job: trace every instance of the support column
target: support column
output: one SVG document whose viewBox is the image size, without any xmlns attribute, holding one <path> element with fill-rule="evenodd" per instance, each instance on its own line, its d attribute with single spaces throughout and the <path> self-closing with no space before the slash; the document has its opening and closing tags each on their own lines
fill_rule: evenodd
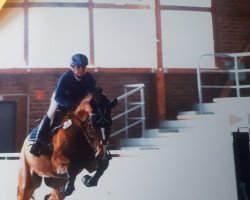
<svg viewBox="0 0 250 200">
<path fill-rule="evenodd" d="M 88 4 L 89 16 L 89 28 L 90 50 L 90 57 L 89 55 L 90 64 L 93 65 L 95 64 L 94 51 L 94 5 L 93 0 L 89 0 Z"/>
<path fill-rule="evenodd" d="M 166 119 L 166 106 L 165 87 L 165 79 L 163 66 L 162 47 L 162 43 L 161 24 L 161 9 L 160 0 L 155 0 L 155 10 L 156 28 L 156 32 L 157 52 L 157 66 L 156 77 L 157 99 L 158 117 L 158 121 L 161 121 Z"/>
</svg>

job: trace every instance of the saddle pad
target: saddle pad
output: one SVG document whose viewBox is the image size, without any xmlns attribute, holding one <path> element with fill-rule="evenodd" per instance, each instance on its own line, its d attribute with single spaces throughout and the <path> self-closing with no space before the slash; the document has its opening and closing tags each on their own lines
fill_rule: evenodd
<svg viewBox="0 0 250 200">
<path fill-rule="evenodd" d="M 36 127 L 32 130 L 28 136 L 27 136 L 29 141 L 34 141 L 38 138 L 37 137 L 38 126 Z M 50 141 L 50 136 L 52 135 L 48 134 L 44 134 L 44 136 L 42 136 L 41 140 L 44 141 Z"/>
</svg>

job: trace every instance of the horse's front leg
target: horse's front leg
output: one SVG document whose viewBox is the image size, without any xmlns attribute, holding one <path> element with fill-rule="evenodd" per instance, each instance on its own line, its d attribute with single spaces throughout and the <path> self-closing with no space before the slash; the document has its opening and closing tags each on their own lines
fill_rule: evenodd
<svg viewBox="0 0 250 200">
<path fill-rule="evenodd" d="M 74 167 L 73 166 L 75 165 L 69 165 L 68 170 L 68 178 L 69 176 L 67 183 L 60 189 L 60 193 L 65 196 L 68 196 L 72 194 L 75 189 L 75 186 L 74 185 L 76 177 L 79 171 Z"/>
<path fill-rule="evenodd" d="M 98 159 L 98 167 L 95 173 L 92 177 L 89 175 L 85 175 L 82 179 L 83 184 L 88 187 L 97 186 L 98 182 L 100 178 L 103 174 L 106 169 L 108 168 L 109 164 L 109 159 L 104 160 Z"/>
</svg>

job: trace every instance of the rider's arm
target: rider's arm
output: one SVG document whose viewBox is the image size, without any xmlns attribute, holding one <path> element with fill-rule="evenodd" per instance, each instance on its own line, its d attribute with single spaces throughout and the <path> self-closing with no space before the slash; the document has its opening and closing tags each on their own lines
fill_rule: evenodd
<svg viewBox="0 0 250 200">
<path fill-rule="evenodd" d="M 68 91 L 68 87 L 66 87 L 70 84 L 69 82 L 68 73 L 66 73 L 62 75 L 59 80 L 55 91 L 55 101 L 59 104 L 64 107 L 68 110 L 74 110 L 76 109 L 76 105 L 75 102 L 69 100 L 69 95 L 70 95 Z"/>
</svg>

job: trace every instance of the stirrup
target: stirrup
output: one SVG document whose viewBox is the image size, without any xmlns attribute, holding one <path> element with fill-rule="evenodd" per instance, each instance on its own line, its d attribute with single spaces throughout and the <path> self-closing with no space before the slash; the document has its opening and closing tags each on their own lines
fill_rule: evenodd
<svg viewBox="0 0 250 200">
<path fill-rule="evenodd" d="M 38 141 L 34 143 L 33 142 L 31 149 L 30 148 L 30 153 L 37 157 L 40 157 L 42 150 L 42 143 Z"/>
</svg>

